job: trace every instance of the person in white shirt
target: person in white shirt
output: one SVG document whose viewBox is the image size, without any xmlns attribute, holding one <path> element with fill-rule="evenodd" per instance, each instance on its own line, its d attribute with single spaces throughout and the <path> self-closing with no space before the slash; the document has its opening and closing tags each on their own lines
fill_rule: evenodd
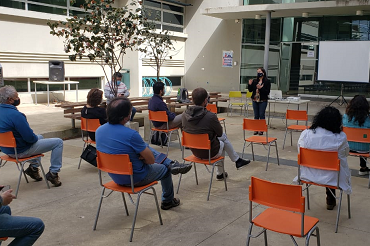
<svg viewBox="0 0 370 246">
<path fill-rule="evenodd" d="M 349 147 L 346 134 L 342 130 L 342 116 L 339 111 L 339 110 L 333 107 L 327 106 L 317 113 L 310 128 L 302 132 L 298 141 L 298 152 L 300 147 L 311 149 L 327 151 L 337 151 L 340 162 L 340 167 L 339 186 L 345 193 L 350 194 L 352 193 L 351 182 L 351 173 L 348 166 L 347 157 L 349 153 Z M 301 167 L 301 179 L 321 184 L 333 186 L 337 186 L 337 172 L 304 167 Z M 328 210 L 332 210 L 336 205 L 336 199 L 332 194 L 328 188 L 326 188 L 326 201 Z M 333 194 L 335 194 L 335 189 L 332 189 Z M 297 176 L 293 181 L 297 182 Z"/>
<path fill-rule="evenodd" d="M 116 97 L 114 93 L 112 91 L 112 84 L 116 79 L 117 87 L 117 97 L 126 97 L 126 98 L 130 96 L 130 93 L 126 86 L 122 81 L 122 75 L 120 72 L 116 72 L 113 76 L 111 82 L 107 82 L 104 87 L 104 94 L 107 100 L 107 105 Z M 133 106 L 132 108 L 132 112 L 131 116 L 130 121 L 132 121 L 136 113 L 136 110 Z"/>
</svg>

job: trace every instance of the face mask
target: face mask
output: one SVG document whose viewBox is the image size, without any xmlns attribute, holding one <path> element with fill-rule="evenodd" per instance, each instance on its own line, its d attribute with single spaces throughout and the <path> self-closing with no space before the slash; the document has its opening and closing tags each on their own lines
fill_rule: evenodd
<svg viewBox="0 0 370 246">
<path fill-rule="evenodd" d="M 265 74 L 261 73 L 257 73 L 257 77 L 259 78 L 263 76 Z"/>
<path fill-rule="evenodd" d="M 117 81 L 116 84 L 117 82 L 117 86 L 119 86 L 121 82 L 122 81 Z"/>
<path fill-rule="evenodd" d="M 20 103 L 20 99 L 16 99 L 18 100 L 13 100 L 15 101 L 11 104 L 14 106 L 18 106 Z"/>
</svg>

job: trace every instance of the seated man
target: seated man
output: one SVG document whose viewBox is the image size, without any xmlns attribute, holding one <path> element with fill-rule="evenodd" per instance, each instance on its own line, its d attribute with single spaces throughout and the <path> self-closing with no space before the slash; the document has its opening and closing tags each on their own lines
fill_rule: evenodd
<svg viewBox="0 0 370 246">
<path fill-rule="evenodd" d="M 108 123 L 100 126 L 96 132 L 96 146 L 98 151 L 110 154 L 128 154 L 133 167 L 133 178 L 135 186 L 144 186 L 156 180 L 160 180 L 162 185 L 162 200 L 161 209 L 167 210 L 180 205 L 180 200 L 174 197 L 174 193 L 171 172 L 178 173 L 185 173 L 189 171 L 192 166 L 186 165 L 182 165 L 177 162 L 172 162 L 168 159 L 162 164 L 155 163 L 155 157 L 160 153 L 151 151 L 141 137 L 138 132 L 129 128 L 124 126 L 129 121 L 132 107 L 131 102 L 125 98 L 120 97 L 112 100 L 107 109 Z M 126 186 L 131 184 L 130 177 L 126 175 L 109 174 L 115 183 Z"/>
<path fill-rule="evenodd" d="M 224 155 L 225 150 L 231 160 L 236 163 L 236 168 L 239 169 L 250 163 L 250 160 L 245 160 L 239 157 L 239 155 L 234 151 L 233 147 L 225 134 L 219 121 L 217 115 L 207 110 L 206 106 L 208 102 L 208 92 L 203 88 L 196 88 L 192 93 L 192 100 L 195 105 L 188 108 L 182 115 L 182 125 L 185 132 L 192 134 L 208 134 L 211 142 L 211 158 L 217 158 Z M 203 159 L 209 159 L 209 154 L 208 150 L 203 150 L 191 149 L 192 153 L 197 157 Z M 222 167 L 217 167 L 217 179 L 220 180 L 224 179 Z"/>
<path fill-rule="evenodd" d="M 63 143 L 62 139 L 56 138 L 44 139 L 42 135 L 35 135 L 33 131 L 30 127 L 24 114 L 18 111 L 16 107 L 21 103 L 17 92 L 13 86 L 5 86 L 0 89 L 0 132 L 2 133 L 12 131 L 16 141 L 18 158 L 23 158 L 44 153 L 52 150 L 50 160 L 51 164 L 49 171 L 46 175 L 47 180 L 57 187 L 62 184 L 59 180 L 58 172 L 59 172 L 62 165 Z M 39 172 L 37 159 L 29 161 L 30 165 L 24 172 L 37 182 L 43 180 L 39 173 Z M 14 148 L 1 147 L 1 151 L 13 158 L 15 158 Z M 41 156 L 38 160 L 41 161 Z"/>
<path fill-rule="evenodd" d="M 44 224 L 42 220 L 38 218 L 28 217 L 12 216 L 10 207 L 6 206 L 11 203 L 15 196 L 10 193 L 12 193 L 12 189 L 3 192 L 0 196 L 0 237 L 7 237 L 16 238 L 8 245 L 33 245 L 38 238 L 40 237 L 44 230 Z M 0 186 L 1 189 L 5 186 Z"/>
<path fill-rule="evenodd" d="M 169 110 L 166 104 L 163 100 L 162 96 L 165 94 L 164 91 L 164 83 L 160 82 L 156 82 L 153 86 L 153 91 L 154 95 L 153 96 L 149 101 L 148 105 L 148 109 L 152 111 L 166 111 L 166 112 L 168 116 L 168 125 L 170 129 L 172 128 L 181 127 L 182 125 L 182 117 L 181 115 L 177 115 L 177 117 L 175 113 L 169 111 Z M 167 124 L 163 122 L 159 122 L 153 121 L 153 124 L 155 128 L 164 130 L 167 129 Z"/>
<path fill-rule="evenodd" d="M 117 87 L 117 97 L 126 97 L 126 98 L 130 96 L 130 93 L 126 86 L 122 81 L 122 75 L 120 72 L 116 72 L 113 76 L 111 82 L 107 82 L 104 87 L 104 94 L 107 99 L 107 106 L 111 101 L 112 99 L 116 97 L 114 93 L 113 94 L 112 86 L 114 82 L 115 81 L 116 81 Z M 136 113 L 136 110 L 133 106 L 130 121 L 132 121 Z"/>
</svg>

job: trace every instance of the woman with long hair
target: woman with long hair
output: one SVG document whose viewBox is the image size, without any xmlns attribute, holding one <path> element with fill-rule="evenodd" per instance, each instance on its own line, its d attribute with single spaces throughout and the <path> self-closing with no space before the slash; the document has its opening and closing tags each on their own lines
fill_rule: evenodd
<svg viewBox="0 0 370 246">
<path fill-rule="evenodd" d="M 254 114 L 254 119 L 265 119 L 265 113 L 268 101 L 268 96 L 270 92 L 271 85 L 270 81 L 267 77 L 267 76 L 266 72 L 264 68 L 261 67 L 257 69 L 257 78 L 255 79 L 250 79 L 248 85 L 248 90 L 253 93 L 252 94 L 251 98 L 253 102 L 252 102 Z M 263 132 L 259 132 L 255 131 L 254 135 L 260 134 L 258 135 L 263 135 Z"/>
<path fill-rule="evenodd" d="M 347 107 L 345 113 L 343 117 L 343 126 L 347 127 L 360 128 L 370 128 L 369 108 L 369 104 L 365 96 L 360 95 L 356 95 L 350 102 Z M 355 152 L 362 153 L 369 153 L 370 145 L 365 143 L 349 142 L 349 146 L 350 150 Z M 359 175 L 363 176 L 369 174 L 369 168 L 367 167 L 367 163 L 365 158 L 360 158 L 360 166 Z"/>
<path fill-rule="evenodd" d="M 340 162 L 340 166 L 339 187 L 348 194 L 352 193 L 351 184 L 351 174 L 348 166 L 347 159 L 349 148 L 346 135 L 342 130 L 342 116 L 337 108 L 327 106 L 317 113 L 314 118 L 312 125 L 310 128 L 302 132 L 298 141 L 298 152 L 301 147 L 311 149 L 327 151 L 337 151 Z M 333 186 L 337 186 L 337 179 L 338 177 L 337 172 L 304 167 L 302 165 L 301 170 L 301 179 L 321 184 Z M 331 210 L 336 206 L 335 189 L 330 189 L 326 188 L 326 199 L 327 209 Z"/>
</svg>

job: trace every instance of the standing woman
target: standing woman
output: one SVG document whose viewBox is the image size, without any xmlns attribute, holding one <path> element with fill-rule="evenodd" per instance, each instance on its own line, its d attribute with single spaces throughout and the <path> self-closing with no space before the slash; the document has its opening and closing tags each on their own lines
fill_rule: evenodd
<svg viewBox="0 0 370 246">
<path fill-rule="evenodd" d="M 255 119 L 265 119 L 265 112 L 267 105 L 268 96 L 270 92 L 271 84 L 269 79 L 268 81 L 267 75 L 265 69 L 261 67 L 257 69 L 257 78 L 255 79 L 249 79 L 248 90 L 253 93 L 252 94 L 251 98 L 253 102 L 254 118 Z M 254 135 L 260 134 L 258 135 L 263 135 L 263 132 L 259 132 L 255 131 Z"/>
<path fill-rule="evenodd" d="M 364 96 L 360 95 L 356 95 L 350 102 L 347 107 L 346 111 L 343 117 L 343 127 L 364 128 L 370 128 L 369 108 L 369 104 L 367 100 Z M 355 152 L 362 153 L 369 153 L 370 148 L 369 144 L 365 143 L 348 142 L 350 150 Z M 360 158 L 360 166 L 359 175 L 361 176 L 369 174 L 369 169 L 366 164 L 366 158 Z"/>
</svg>

